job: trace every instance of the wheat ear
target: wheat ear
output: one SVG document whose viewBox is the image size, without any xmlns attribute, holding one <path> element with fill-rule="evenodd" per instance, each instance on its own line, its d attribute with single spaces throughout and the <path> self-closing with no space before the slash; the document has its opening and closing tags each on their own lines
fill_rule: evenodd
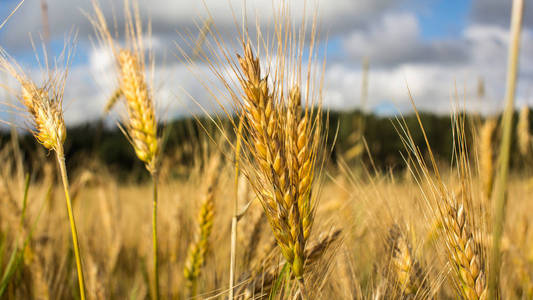
<svg viewBox="0 0 533 300">
<path fill-rule="evenodd" d="M 123 91 L 119 88 L 117 88 L 110 97 L 107 102 L 104 108 L 104 114 L 108 114 L 115 106 L 123 95 L 122 92 Z"/>
<path fill-rule="evenodd" d="M 461 290 L 464 298 L 469 300 L 486 299 L 487 295 L 486 270 L 486 263 L 483 255 L 481 246 L 475 239 L 469 224 L 468 223 L 467 213 L 463 204 L 459 204 L 454 207 L 450 207 L 447 214 L 444 218 L 444 226 L 446 237 L 446 242 L 450 251 L 450 260 L 454 263 L 456 275 L 459 280 Z"/>
<path fill-rule="evenodd" d="M 126 100 L 128 111 L 128 115 L 127 132 L 133 147 L 139 159 L 145 163 L 147 169 L 152 173 L 156 172 L 159 146 L 158 147 L 157 128 L 157 124 L 153 102 L 149 94 L 144 77 L 144 71 L 139 57 L 128 50 L 121 50 L 118 59 L 120 67 L 120 82 L 121 90 Z"/>
<path fill-rule="evenodd" d="M 153 254 L 154 274 L 154 298 L 159 299 L 158 245 L 157 225 L 158 175 L 157 177 L 158 165 L 159 143 L 157 136 L 157 123 L 153 101 L 148 91 L 144 75 L 144 66 L 141 55 L 124 49 L 119 52 L 118 61 L 120 68 L 120 88 L 127 104 L 128 116 L 126 128 L 126 134 L 132 145 L 138 158 L 143 162 L 152 176 L 153 182 L 153 200 L 152 223 Z"/>
<path fill-rule="evenodd" d="M 250 145 L 257 163 L 258 178 L 267 183 L 269 189 L 259 192 L 259 196 L 284 257 L 290 265 L 296 278 L 301 279 L 305 262 L 304 249 L 312 224 L 312 206 L 310 201 L 316 151 L 316 144 L 312 144 L 310 140 L 317 132 L 311 132 L 310 117 L 308 113 L 302 115 L 300 103 L 301 97 L 299 87 L 293 87 L 290 92 L 287 106 L 276 105 L 274 97 L 269 90 L 267 78 L 261 76 L 261 71 L 258 59 L 254 57 L 249 42 L 245 47 L 244 57 L 238 57 L 243 76 L 241 82 L 244 92 L 245 117 L 247 121 L 251 137 Z"/>
<path fill-rule="evenodd" d="M 64 150 L 63 145 L 67 134 L 63 114 L 62 104 L 64 85 L 66 78 L 66 72 L 62 73 L 56 78 L 50 77 L 48 81 L 40 88 L 28 78 L 15 63 L 11 64 L 7 59 L 7 54 L 0 52 L 0 66 L 8 71 L 19 83 L 21 87 L 21 94 L 20 99 L 30 116 L 31 122 L 34 128 L 31 132 L 39 143 L 41 143 L 46 149 L 55 151 L 61 175 L 65 196 L 67 209 L 71 232 L 76 264 L 78 276 L 78 281 L 80 292 L 80 299 L 85 300 L 85 291 L 83 269 L 75 220 L 72 208 L 69 183 L 66 168 Z"/>
<path fill-rule="evenodd" d="M 200 209 L 198 217 L 198 230 L 196 234 L 194 242 L 190 245 L 184 271 L 184 275 L 187 281 L 187 285 L 189 292 L 189 296 L 193 298 L 197 296 L 197 291 L 198 279 L 200 275 L 201 269 L 205 263 L 206 255 L 208 251 L 208 244 L 212 229 L 215 212 L 214 210 L 215 190 L 218 178 L 215 174 L 214 168 L 209 172 L 210 174 L 209 187 L 204 201 Z M 217 163 L 213 162 L 212 167 L 216 167 Z"/>
<path fill-rule="evenodd" d="M 391 266 L 397 286 L 401 289 L 402 294 L 407 297 L 414 297 L 427 289 L 424 279 L 424 273 L 419 263 L 413 255 L 410 243 L 397 225 L 393 225 L 389 232 L 387 243 L 391 254 Z"/>
</svg>

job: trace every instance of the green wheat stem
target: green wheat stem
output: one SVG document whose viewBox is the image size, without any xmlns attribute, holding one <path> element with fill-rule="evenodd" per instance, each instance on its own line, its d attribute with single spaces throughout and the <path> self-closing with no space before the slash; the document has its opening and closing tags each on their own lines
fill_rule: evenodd
<svg viewBox="0 0 533 300">
<path fill-rule="evenodd" d="M 56 149 L 56 155 L 58 162 L 62 179 L 65 195 L 70 226 L 71 230 L 74 251 L 76 263 L 80 293 L 80 299 L 85 300 L 85 291 L 84 278 L 81 258 L 76 227 L 72 207 L 69 189 L 69 185 L 66 168 L 65 162 L 65 158 L 62 149 Z"/>
<path fill-rule="evenodd" d="M 154 300 L 158 300 L 160 295 L 159 290 L 159 283 L 158 260 L 158 247 L 157 224 L 157 211 L 158 189 L 158 180 L 156 174 L 152 174 L 153 184 L 153 205 L 152 220 L 153 254 L 154 276 Z"/>
<path fill-rule="evenodd" d="M 505 218 L 506 187 L 508 178 L 513 119 L 516 82 L 518 71 L 518 63 L 524 0 L 514 0 L 511 21 L 511 36 L 509 52 L 505 100 L 506 105 L 502 121 L 502 141 L 500 146 L 499 167 L 499 172 L 495 184 L 493 196 L 494 209 L 493 222 L 493 239 L 490 259 L 489 278 L 489 299 L 497 299 L 498 295 L 497 291 L 500 272 L 501 258 L 500 247 L 501 249 L 501 240 Z"/>
</svg>

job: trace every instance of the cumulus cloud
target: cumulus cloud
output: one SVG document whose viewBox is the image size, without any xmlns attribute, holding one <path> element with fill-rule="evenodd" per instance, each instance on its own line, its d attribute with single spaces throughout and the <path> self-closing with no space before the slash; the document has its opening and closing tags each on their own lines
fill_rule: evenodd
<svg viewBox="0 0 533 300">
<path fill-rule="evenodd" d="M 421 40 L 420 26 L 418 20 L 413 14 L 407 13 L 392 13 L 384 15 L 378 22 L 369 25 L 368 28 L 357 29 L 347 35 L 343 41 L 344 48 L 348 57 L 360 59 L 363 57 L 369 57 L 375 64 L 384 65 L 389 65 L 408 62 L 458 63 L 463 62 L 468 59 L 466 44 L 451 40 L 439 40 L 427 42 Z"/>
</svg>

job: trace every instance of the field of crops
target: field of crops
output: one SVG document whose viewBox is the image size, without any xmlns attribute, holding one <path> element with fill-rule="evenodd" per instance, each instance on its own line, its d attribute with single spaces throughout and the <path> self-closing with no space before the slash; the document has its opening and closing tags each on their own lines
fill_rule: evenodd
<svg viewBox="0 0 533 300">
<path fill-rule="evenodd" d="M 533 140 L 528 106 L 515 113 L 514 104 L 523 0 L 513 1 L 505 109 L 500 115 L 484 116 L 456 111 L 449 119 L 450 157 L 445 158 L 431 145 L 443 143 L 427 129 L 414 101 L 409 123 L 400 115 L 390 120 L 390 132 L 401 141 L 399 168 L 376 160 L 375 154 L 388 142 L 365 136 L 367 120 L 361 114 L 351 119 L 331 119 L 323 103 L 323 60 L 317 53 L 317 20 L 301 24 L 293 20 L 288 5 L 279 5 L 273 29 L 245 28 L 230 41 L 214 27 L 199 25 L 201 37 L 182 34 L 182 42 L 176 42 L 176 58 L 187 63 L 192 76 L 201 82 L 219 113 L 195 120 L 197 135 L 177 142 L 178 148 L 167 148 L 174 127 L 167 125 L 156 109 L 158 101 L 150 76 L 154 65 L 146 47 L 150 25 L 142 23 L 137 5 L 126 0 L 124 7 L 125 28 L 115 29 L 96 0 L 87 15 L 95 31 L 95 42 L 112 53 L 117 88 L 108 101 L 103 117 L 111 110 L 120 111 L 120 138 L 142 167 L 140 176 L 115 169 L 92 154 L 73 160 L 74 153 L 65 149 L 72 137 L 65 121 L 69 51 L 48 60 L 60 63 L 47 65 L 47 77 L 38 81 L 9 54 L 0 47 L 0 70 L 17 83 L 16 89 L 4 86 L 18 101 L 25 124 L 4 123 L 12 127 L 9 138 L 0 141 L 0 299 L 456 299 L 533 299 Z M 39 147 L 30 151 L 21 146 L 25 133 Z M 353 132 L 349 136 L 337 128 Z"/>
</svg>

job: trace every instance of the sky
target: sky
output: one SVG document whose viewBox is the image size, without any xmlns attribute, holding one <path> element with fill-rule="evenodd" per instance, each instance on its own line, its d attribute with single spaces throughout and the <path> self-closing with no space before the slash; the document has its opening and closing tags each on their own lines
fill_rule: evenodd
<svg viewBox="0 0 533 300">
<path fill-rule="evenodd" d="M 333 110 L 349 110 L 357 108 L 383 115 L 410 112 L 409 90 L 413 97 L 417 108 L 441 114 L 447 114 L 458 106 L 488 114 L 496 112 L 503 107 L 511 0 L 292 0 L 291 13 L 297 21 L 307 12 L 317 10 L 319 20 L 321 59 L 326 61 L 324 72 L 324 105 Z M 144 23 L 152 22 L 151 50 L 155 57 L 153 88 L 161 115 L 167 119 L 200 113 L 204 109 L 209 110 L 216 106 L 213 99 L 179 56 L 176 46 L 184 32 L 190 31 L 194 34 L 198 24 L 210 13 L 215 26 L 227 40 L 234 38 L 235 25 L 231 7 L 239 16 L 246 1 L 247 16 L 258 16 L 261 26 L 268 26 L 273 12 L 272 3 L 279 0 L 137 0 Z M 87 15 L 93 12 L 90 0 L 47 0 L 50 37 L 47 52 L 50 59 L 59 55 L 67 39 L 72 50 L 64 99 L 65 117 L 68 124 L 76 124 L 101 118 L 106 101 L 116 87 L 109 52 L 97 43 Z M 37 80 L 43 73 L 37 62 L 34 47 L 40 50 L 43 26 L 40 0 L 27 0 L 0 31 L 0 46 L 15 59 Z M 526 3 L 522 41 L 516 106 L 533 105 L 533 6 Z M 122 0 L 99 0 L 106 17 L 111 24 L 114 15 L 119 27 L 123 23 Z M 9 102 L 14 100 L 14 95 L 0 92 L 0 119 L 9 120 L 16 118 Z M 361 101 L 362 61 L 369 60 L 368 99 L 364 106 Z M 0 0 L 0 20 L 4 20 L 19 0 Z M 4 86 L 15 86 L 8 75 L 0 74 L 0 80 Z M 478 97 L 479 81 L 484 82 L 484 97 Z"/>
</svg>

